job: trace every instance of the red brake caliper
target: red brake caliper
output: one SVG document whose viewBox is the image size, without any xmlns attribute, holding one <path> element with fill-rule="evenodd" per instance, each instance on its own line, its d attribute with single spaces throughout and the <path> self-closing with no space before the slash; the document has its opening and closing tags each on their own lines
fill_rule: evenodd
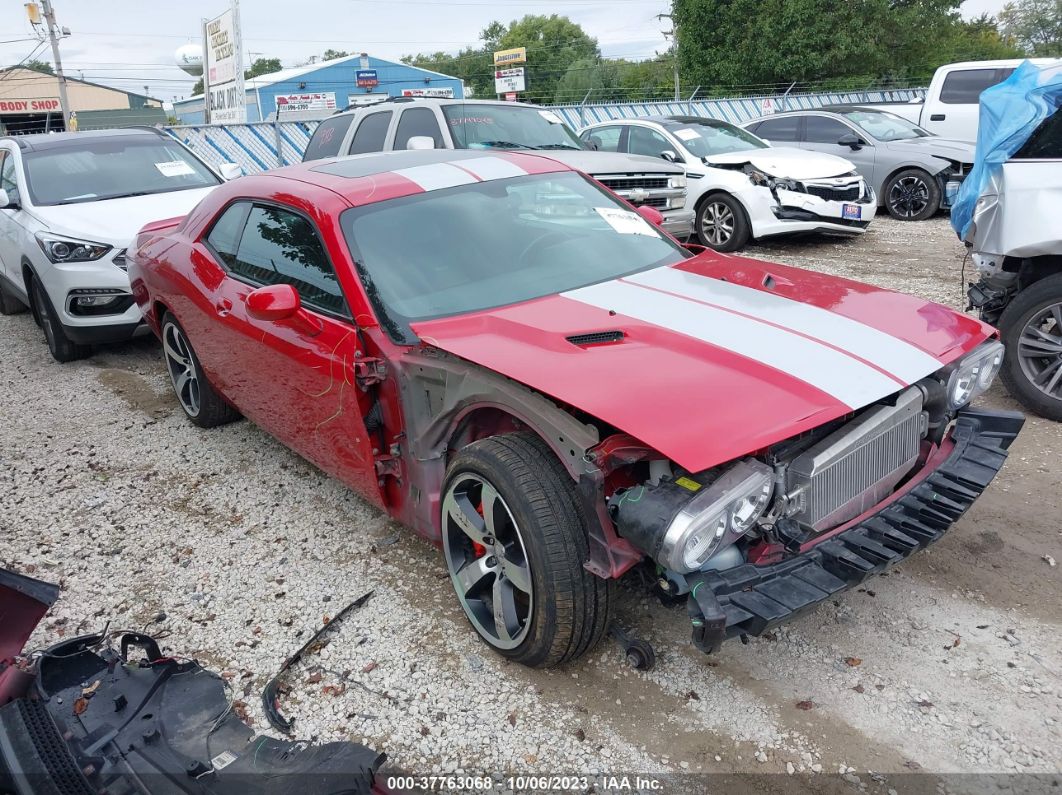
<svg viewBox="0 0 1062 795">
<path fill-rule="evenodd" d="M 487 551 L 485 546 L 473 540 L 472 543 L 473 548 L 476 558 L 481 558 L 486 555 Z M 475 507 L 481 518 L 483 515 L 483 506 L 482 501 Z"/>
</svg>

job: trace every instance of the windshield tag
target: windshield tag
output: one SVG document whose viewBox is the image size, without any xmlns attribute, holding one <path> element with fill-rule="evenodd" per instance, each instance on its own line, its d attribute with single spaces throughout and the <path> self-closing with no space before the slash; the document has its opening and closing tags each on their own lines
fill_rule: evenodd
<svg viewBox="0 0 1062 795">
<path fill-rule="evenodd" d="M 687 141 L 695 139 L 699 137 L 699 133 L 697 131 L 690 129 L 680 129 L 675 131 L 675 135 L 682 140 Z"/>
<path fill-rule="evenodd" d="M 551 124 L 564 124 L 563 120 L 554 112 L 547 110 L 539 110 L 539 115 Z"/>
<path fill-rule="evenodd" d="M 630 234 L 656 236 L 656 232 L 650 224 L 637 213 L 612 207 L 594 207 L 595 211 L 617 232 L 621 234 Z"/>
<path fill-rule="evenodd" d="M 195 175 L 194 169 L 184 161 L 179 160 L 164 162 L 154 164 L 161 174 L 167 177 L 172 177 L 190 175 Z"/>
</svg>

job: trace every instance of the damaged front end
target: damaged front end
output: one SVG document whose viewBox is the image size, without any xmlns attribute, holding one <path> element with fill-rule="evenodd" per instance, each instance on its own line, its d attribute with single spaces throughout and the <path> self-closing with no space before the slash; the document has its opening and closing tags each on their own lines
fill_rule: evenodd
<svg viewBox="0 0 1062 795">
<path fill-rule="evenodd" d="M 59 593 L 57 587 L 10 572 L 0 570 L 0 646 L 5 658 L 0 663 L 0 793 L 138 793 L 161 792 L 210 793 L 384 793 L 374 780 L 386 756 L 351 741 L 316 745 L 258 736 L 238 717 L 229 683 L 194 660 L 165 655 L 152 637 L 133 632 L 90 634 L 66 640 L 38 653 L 23 656 L 22 645 Z M 117 650 L 108 641 L 119 636 Z"/>
<path fill-rule="evenodd" d="M 667 461 L 658 462 L 649 479 L 615 491 L 608 502 L 618 534 L 654 561 L 658 588 L 675 601 L 685 597 L 695 645 L 706 653 L 716 651 L 727 637 L 760 634 L 938 540 L 986 488 L 1005 461 L 1008 448 L 1025 421 L 1019 413 L 973 410 L 967 404 L 990 384 L 1002 361 L 1002 345 L 991 340 L 939 373 L 854 414 L 768 448 L 742 460 L 696 474 L 675 468 Z"/>
</svg>

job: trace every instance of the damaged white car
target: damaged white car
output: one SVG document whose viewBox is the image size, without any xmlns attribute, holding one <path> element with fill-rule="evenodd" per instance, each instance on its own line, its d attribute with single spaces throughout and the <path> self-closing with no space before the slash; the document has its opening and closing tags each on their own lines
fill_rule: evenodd
<svg viewBox="0 0 1062 795">
<path fill-rule="evenodd" d="M 581 130 L 580 138 L 594 149 L 654 156 L 684 165 L 687 172 L 688 200 L 695 208 L 694 234 L 698 242 L 717 251 L 736 251 L 752 239 L 801 233 L 863 234 L 876 212 L 877 200 L 874 192 L 850 161 L 838 156 L 792 148 L 774 147 L 751 133 L 724 121 L 690 116 L 657 116 L 601 122 Z"/>
<path fill-rule="evenodd" d="M 1062 204 L 1062 114 L 1058 111 L 1062 98 L 1062 64 L 1040 69 L 1028 62 L 1007 81 L 983 94 L 981 132 L 975 168 L 978 182 L 960 193 L 952 223 L 969 249 L 980 278 L 968 288 L 970 308 L 977 309 L 984 320 L 999 327 L 1008 353 L 1000 376 L 1012 395 L 1030 410 L 1046 418 L 1062 421 L 1062 232 L 1057 213 Z"/>
</svg>

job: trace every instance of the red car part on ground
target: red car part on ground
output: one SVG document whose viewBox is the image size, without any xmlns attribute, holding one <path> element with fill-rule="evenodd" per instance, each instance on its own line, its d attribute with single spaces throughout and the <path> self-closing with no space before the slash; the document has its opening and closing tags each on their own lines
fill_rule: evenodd
<svg viewBox="0 0 1062 795">
<path fill-rule="evenodd" d="M 991 382 L 1003 355 L 990 326 L 934 303 L 822 274 L 677 245 L 603 189 L 546 157 L 519 153 L 407 152 L 317 162 L 242 179 L 219 188 L 185 219 L 145 227 L 131 256 L 133 294 L 159 337 L 185 413 L 204 426 L 243 415 L 401 521 L 442 545 L 466 615 L 484 638 L 502 653 L 532 664 L 550 664 L 579 655 L 602 635 L 609 592 L 588 576 L 616 577 L 647 556 L 666 563 L 662 585 L 687 598 L 699 644 L 712 650 L 725 635 L 757 633 L 935 540 L 988 484 L 1022 423 L 1019 415 L 974 412 L 965 405 Z M 948 495 L 947 506 L 916 504 L 931 486 Z M 701 555 L 675 565 L 674 539 Z M 549 628 L 570 614 L 567 641 Z M 718 518 L 723 523 L 710 539 L 698 527 Z"/>
</svg>

